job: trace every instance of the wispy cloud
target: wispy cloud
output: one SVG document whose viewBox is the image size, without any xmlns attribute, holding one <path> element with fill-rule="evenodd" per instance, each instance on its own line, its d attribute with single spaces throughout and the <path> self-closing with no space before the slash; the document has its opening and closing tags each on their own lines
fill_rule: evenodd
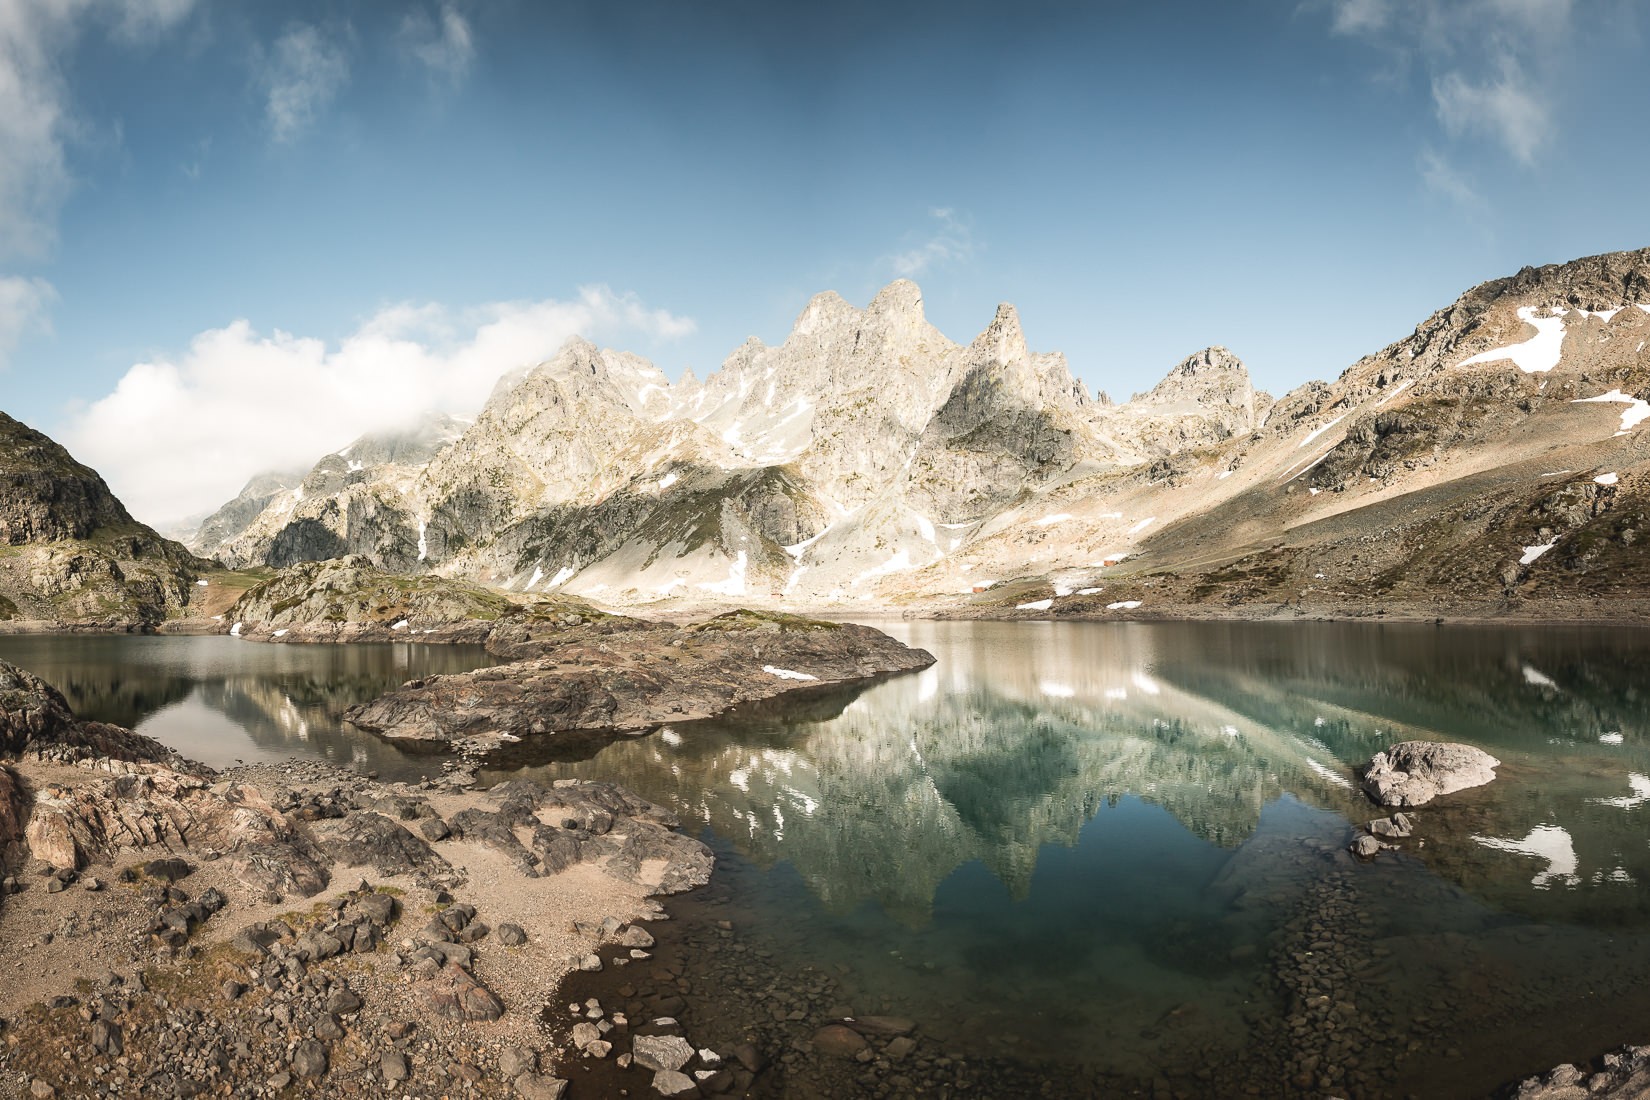
<svg viewBox="0 0 1650 1100">
<path fill-rule="evenodd" d="M 1422 151 L 1417 163 L 1424 182 L 1431 191 L 1463 207 L 1476 207 L 1482 205 L 1482 198 L 1443 155 L 1430 148 Z"/>
<path fill-rule="evenodd" d="M 54 244 L 57 214 L 72 184 L 67 148 L 83 130 L 62 72 L 64 59 L 89 26 L 105 27 L 124 39 L 145 39 L 176 24 L 192 10 L 195 0 L 54 0 L 50 2 L 0 0 L 0 259 L 44 256 Z"/>
<path fill-rule="evenodd" d="M 1561 71 L 1574 27 L 1574 0 L 1325 0 L 1332 33 L 1365 40 L 1388 54 L 1403 69 L 1421 72 L 1428 83 L 1433 114 L 1444 135 L 1454 141 L 1485 139 L 1523 165 L 1534 165 L 1554 136 Z"/>
<path fill-rule="evenodd" d="M 0 371 L 7 367 L 10 354 L 22 337 L 35 331 L 50 331 L 49 312 L 57 297 L 54 287 L 41 277 L 0 276 Z"/>
<path fill-rule="evenodd" d="M 423 10 L 411 11 L 403 18 L 397 37 L 404 55 L 427 68 L 433 76 L 456 85 L 467 76 L 475 56 L 475 46 L 471 26 L 463 14 L 452 3 L 443 3 L 434 16 Z"/>
<path fill-rule="evenodd" d="M 469 413 L 480 406 L 498 378 L 510 369 L 544 360 L 575 333 L 599 340 L 640 336 L 668 340 L 692 334 L 695 322 L 598 285 L 569 300 L 515 301 L 458 311 L 439 305 L 398 305 L 381 310 L 338 344 L 281 332 L 259 333 L 245 319 L 197 335 L 183 354 L 162 356 L 131 366 L 112 392 L 77 414 L 61 437 L 77 456 L 101 471 L 135 515 L 163 523 L 214 508 L 232 497 L 250 476 L 262 470 L 301 468 L 366 431 L 403 426 L 428 410 Z"/>
<path fill-rule="evenodd" d="M 273 139 L 278 143 L 290 143 L 315 124 L 350 79 L 350 66 L 346 31 L 333 38 L 316 25 L 300 24 L 290 28 L 276 42 L 263 68 L 267 119 Z"/>
<path fill-rule="evenodd" d="M 1339 34 L 1361 34 L 1384 29 L 1391 14 L 1390 0 L 1340 0 L 1334 6 L 1332 17 L 1332 29 Z"/>
<path fill-rule="evenodd" d="M 0 151 L 0 256 L 39 256 L 49 249 L 55 235 L 55 217 L 68 189 L 69 176 L 64 145 L 67 133 L 72 127 L 67 91 L 54 62 L 56 55 L 74 37 L 74 22 L 65 11 L 43 5 L 9 3 L 0 5 Z"/>
<path fill-rule="evenodd" d="M 975 247 L 970 226 L 950 208 L 934 208 L 929 211 L 931 219 L 939 223 L 927 238 L 914 246 L 886 258 L 887 265 L 898 275 L 904 277 L 920 276 L 936 266 L 966 261 L 973 256 Z"/>
</svg>

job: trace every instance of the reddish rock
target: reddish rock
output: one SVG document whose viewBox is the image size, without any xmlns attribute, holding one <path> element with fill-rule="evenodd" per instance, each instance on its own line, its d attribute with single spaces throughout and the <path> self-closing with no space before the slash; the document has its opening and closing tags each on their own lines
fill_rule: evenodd
<svg viewBox="0 0 1650 1100">
<path fill-rule="evenodd" d="M 458 1021 L 489 1021 L 498 1019 L 503 1013 L 503 1007 L 498 998 L 467 971 L 455 964 L 448 963 L 430 979 L 416 986 L 427 1007 L 438 1015 Z"/>
</svg>

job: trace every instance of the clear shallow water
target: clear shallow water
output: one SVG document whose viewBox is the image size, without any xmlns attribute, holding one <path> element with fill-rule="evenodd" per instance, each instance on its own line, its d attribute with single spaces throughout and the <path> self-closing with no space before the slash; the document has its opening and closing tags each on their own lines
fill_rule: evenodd
<svg viewBox="0 0 1650 1100">
<path fill-rule="evenodd" d="M 468 670 L 497 663 L 480 646 L 360 645 L 282 645 L 253 643 L 227 637 L 65 635 L 61 636 L 0 636 L 0 657 L 42 677 L 63 693 L 78 717 L 131 727 L 213 767 L 297 758 L 315 758 L 378 773 L 385 779 L 415 779 L 440 770 L 429 757 L 410 754 L 341 722 L 343 710 L 418 677 Z"/>
<path fill-rule="evenodd" d="M 717 898 L 761 944 L 779 974 L 813 966 L 838 975 L 849 1007 L 904 1012 L 956 1050 L 1048 1067 L 1079 1065 L 1200 1095 L 1335 1088 L 1361 1095 L 1483 1095 L 1516 1076 L 1650 1038 L 1650 722 L 1641 685 L 1650 683 L 1650 637 L 1643 632 L 1289 624 L 910 624 L 887 628 L 939 657 L 935 668 L 856 692 L 829 693 L 609 745 L 587 760 L 539 764 L 540 774 L 615 779 L 674 809 L 719 852 Z M 1476 743 L 1504 761 L 1497 783 L 1417 812 L 1420 830 L 1403 855 L 1360 867 L 1342 854 L 1351 823 L 1376 815 L 1351 784 L 1351 768 L 1391 742 L 1412 737 Z M 706 995 L 697 1012 L 739 1018 L 740 1007 Z M 1214 1078 L 1177 1077 L 1214 1064 Z"/>
</svg>

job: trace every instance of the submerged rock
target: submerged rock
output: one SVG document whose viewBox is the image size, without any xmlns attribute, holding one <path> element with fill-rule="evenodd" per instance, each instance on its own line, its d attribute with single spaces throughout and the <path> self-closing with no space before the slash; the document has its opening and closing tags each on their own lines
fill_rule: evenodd
<svg viewBox="0 0 1650 1100">
<path fill-rule="evenodd" d="M 1367 794 L 1381 806 L 1399 807 L 1422 805 L 1439 796 L 1486 784 L 1494 780 L 1498 760 L 1478 748 L 1459 744 L 1412 741 L 1397 744 L 1373 757 L 1364 770 L 1362 785 Z"/>
</svg>

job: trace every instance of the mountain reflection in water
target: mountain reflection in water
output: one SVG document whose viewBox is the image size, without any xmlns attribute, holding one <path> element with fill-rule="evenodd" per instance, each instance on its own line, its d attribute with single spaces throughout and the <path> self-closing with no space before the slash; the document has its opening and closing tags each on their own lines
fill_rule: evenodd
<svg viewBox="0 0 1650 1100">
<path fill-rule="evenodd" d="M 412 678 L 468 670 L 496 663 L 480 646 L 362 645 L 286 645 L 253 643 L 223 636 L 181 637 L 61 635 L 57 636 L 0 636 L 0 657 L 33 672 L 60 690 L 77 716 L 131 727 L 213 767 L 296 758 L 317 758 L 394 778 L 414 779 L 433 770 L 431 762 L 345 724 L 341 715 L 349 705 L 370 700 Z"/>
<path fill-rule="evenodd" d="M 1023 899 L 1045 845 L 1071 846 L 1100 807 L 1129 795 L 1167 810 L 1193 835 L 1226 849 L 1253 835 L 1264 808 L 1285 794 L 1358 822 L 1376 815 L 1354 784 L 1353 768 L 1393 741 L 1413 739 L 1462 741 L 1480 746 L 1504 761 L 1497 783 L 1420 811 L 1427 863 L 1488 901 L 1533 914 L 1636 923 L 1650 913 L 1641 883 L 1650 883 L 1650 847 L 1643 842 L 1650 764 L 1642 684 L 1650 663 L 1650 639 L 1640 632 L 1591 629 L 1483 629 L 1325 624 L 1099 624 L 879 623 L 940 660 L 924 673 L 798 704 L 795 697 L 610 745 L 585 762 L 550 766 L 549 773 L 617 780 L 705 825 L 758 865 L 789 862 L 825 906 L 840 913 L 871 900 L 912 925 L 926 921 L 939 883 L 976 860 Z"/>
</svg>

